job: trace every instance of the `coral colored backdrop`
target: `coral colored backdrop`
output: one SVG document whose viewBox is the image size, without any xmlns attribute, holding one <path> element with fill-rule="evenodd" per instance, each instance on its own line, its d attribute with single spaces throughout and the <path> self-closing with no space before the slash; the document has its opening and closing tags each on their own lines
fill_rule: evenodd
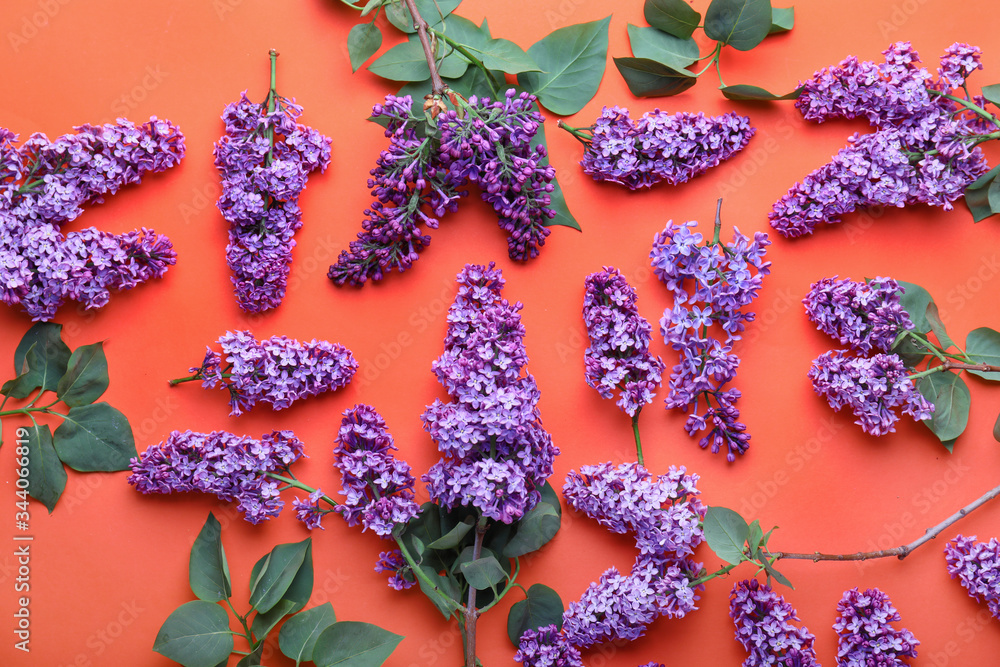
<svg viewBox="0 0 1000 667">
<path fill-rule="evenodd" d="M 336 288 L 324 277 L 328 266 L 355 235 L 370 197 L 365 179 L 384 143 L 381 128 L 363 119 L 394 85 L 366 72 L 351 73 L 345 43 L 356 15 L 333 0 L 228 0 L 138 3 L 121 0 L 7 0 L 0 23 L 0 58 L 5 73 L 0 122 L 25 138 L 35 130 L 54 137 L 79 124 L 166 117 L 185 131 L 188 150 L 182 165 L 93 206 L 71 229 L 88 226 L 119 232 L 146 226 L 171 237 L 179 258 L 163 279 L 119 295 L 98 313 L 64 307 L 57 316 L 71 347 L 104 340 L 112 379 L 105 398 L 129 416 L 140 452 L 175 429 L 225 429 L 258 437 L 273 428 L 291 428 L 305 441 L 310 458 L 297 464 L 298 477 L 335 493 L 331 448 L 341 412 L 361 401 L 382 411 L 403 455 L 419 474 L 438 458 L 418 416 L 442 391 L 429 368 L 440 353 L 456 273 L 467 262 L 498 262 L 507 280 L 506 297 L 522 301 L 530 368 L 540 385 L 542 418 L 561 451 L 553 481 L 558 489 L 567 471 L 589 463 L 634 458 L 628 418 L 584 383 L 582 355 L 587 339 L 580 314 L 584 276 L 606 264 L 620 268 L 638 290 L 640 311 L 655 323 L 670 300 L 647 266 L 652 237 L 669 221 L 697 220 L 708 230 L 718 197 L 724 197 L 724 224 L 769 232 L 766 216 L 773 201 L 867 126 L 852 122 L 805 123 L 789 102 L 758 106 L 726 102 L 711 77 L 676 99 L 634 99 L 610 62 L 598 96 L 568 123 L 588 126 L 606 104 L 627 106 L 635 116 L 653 109 L 748 113 L 759 132 L 744 152 L 689 184 L 634 194 L 589 180 L 579 169 L 580 144 L 549 122 L 552 161 L 584 233 L 556 227 L 537 260 L 521 265 L 507 260 L 503 235 L 486 206 L 472 197 L 433 234 L 433 243 L 411 270 L 360 290 Z M 875 440 L 813 394 L 805 375 L 811 360 L 833 344 L 807 322 L 799 302 L 814 280 L 836 274 L 857 279 L 883 274 L 921 284 L 936 297 L 953 338 L 980 326 L 997 327 L 1000 222 L 974 223 L 962 204 L 953 212 L 920 208 L 848 217 L 845 223 L 792 243 L 776 236 L 768 256 L 774 263 L 740 353 L 741 408 L 753 440 L 749 453 L 734 464 L 699 449 L 682 431 L 682 415 L 664 412 L 658 400 L 641 418 L 648 467 L 657 474 L 678 463 L 701 475 L 703 499 L 779 527 L 771 543 L 776 550 L 850 552 L 905 543 L 998 483 L 1000 447 L 990 436 L 1000 399 L 1000 387 L 970 377 L 973 406 L 968 428 L 950 456 L 923 425 L 903 421 L 895 434 Z M 219 518 L 240 607 L 252 564 L 277 543 L 303 540 L 307 533 L 290 511 L 256 528 L 210 496 L 142 497 L 125 483 L 126 474 L 70 474 L 67 489 L 53 515 L 32 503 L 31 654 L 13 650 L 15 594 L 13 420 L 7 420 L 0 466 L 0 664 L 47 667 L 175 664 L 150 650 L 157 630 L 172 609 L 193 598 L 187 585 L 188 550 L 210 509 Z M 221 109 L 246 89 L 258 100 L 266 93 L 269 48 L 279 49 L 279 90 L 305 106 L 302 121 L 333 137 L 333 164 L 308 182 L 287 298 L 274 313 L 249 318 L 236 307 L 223 257 L 227 227 L 213 205 L 219 191 L 211 147 L 222 132 Z M 847 588 L 878 586 L 888 593 L 919 640 L 919 665 L 995 665 L 1000 651 L 1000 625 L 945 573 L 942 543 L 959 531 L 985 538 L 1000 534 L 1000 503 L 990 504 L 902 562 L 886 559 L 865 564 L 784 562 L 782 569 L 797 587 L 783 592 L 813 633 L 821 662 L 835 664 L 835 605 Z M 934 0 L 796 2 L 796 28 L 748 53 L 726 52 L 722 64 L 727 83 L 751 83 L 780 92 L 851 53 L 872 60 L 894 40 L 911 40 L 932 70 L 945 47 L 958 40 L 983 47 L 985 70 L 972 76 L 976 88 L 1000 80 L 1000 44 L 992 2 Z M 361 369 L 350 387 L 273 414 L 264 406 L 243 417 L 229 418 L 225 394 L 191 384 L 169 388 L 224 330 L 340 341 L 355 353 Z M 406 637 L 387 664 L 397 667 L 455 665 L 461 660 L 459 635 L 416 590 L 394 593 L 371 568 L 386 543 L 331 516 L 313 536 L 317 581 L 310 606 L 331 601 L 339 618 L 374 622 Z M 727 580 L 710 582 L 697 612 L 681 620 L 660 619 L 639 642 L 586 653 L 587 665 L 738 665 L 744 657 L 727 614 L 728 591 L 746 567 Z M 558 27 L 612 16 L 610 55 L 629 55 L 626 24 L 644 25 L 641 0 L 466 0 L 456 12 L 526 47 Z M 567 509 L 560 535 L 522 568 L 522 584 L 545 582 L 570 603 L 609 566 L 631 567 L 633 544 Z M 514 650 L 506 638 L 506 609 L 519 598 L 516 592 L 480 623 L 480 656 L 487 666 L 509 664 Z M 22 313 L 6 307 L 0 310 L 0 365 L 9 377 L 14 346 L 32 323 Z M 652 348 L 672 366 L 673 355 L 657 338 Z M 265 664 L 290 665 L 274 647 Z M 711 569 L 719 564 L 704 546 L 698 554 Z"/>
</svg>

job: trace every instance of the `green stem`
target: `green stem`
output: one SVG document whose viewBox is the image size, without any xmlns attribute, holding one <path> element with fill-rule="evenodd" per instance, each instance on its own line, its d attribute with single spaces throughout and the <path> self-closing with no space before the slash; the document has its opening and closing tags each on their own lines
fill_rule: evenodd
<svg viewBox="0 0 1000 667">
<path fill-rule="evenodd" d="M 720 245 L 720 240 L 722 223 L 721 220 L 721 214 L 722 198 L 717 199 L 717 209 L 714 223 L 713 238 L 710 245 Z"/>
<path fill-rule="evenodd" d="M 932 343 L 924 336 L 911 329 L 907 329 L 905 333 L 923 347 L 931 354 L 943 362 L 947 360 L 942 351 L 937 346 Z"/>
<path fill-rule="evenodd" d="M 316 491 L 317 489 L 309 486 L 293 478 L 282 475 L 272 472 L 266 472 L 265 475 L 271 478 L 285 483 L 290 487 L 296 488 L 305 491 L 310 494 Z M 338 504 L 335 500 L 324 494 L 321 497 L 324 501 L 333 506 L 337 506 Z"/>
<path fill-rule="evenodd" d="M 460 612 L 462 606 L 445 593 L 421 570 L 413 557 L 409 552 L 402 537 L 402 532 L 405 526 L 399 524 L 393 532 L 392 536 L 404 559 L 409 566 L 415 578 L 419 580 L 422 586 L 425 590 L 434 591 L 442 598 L 448 600 L 452 608 L 450 613 Z"/>
<path fill-rule="evenodd" d="M 731 564 L 713 572 L 702 576 L 688 583 L 689 587 L 693 588 L 705 583 L 710 580 L 727 574 L 738 565 L 735 564 Z"/>
<path fill-rule="evenodd" d="M 522 585 L 516 582 L 520 569 L 520 563 L 518 559 L 514 558 L 515 569 L 510 577 L 506 586 L 495 598 L 492 602 L 479 609 L 479 614 L 482 615 L 498 603 L 515 587 L 521 588 L 527 595 L 527 589 Z"/>
<path fill-rule="evenodd" d="M 933 89 L 927 89 L 928 94 L 951 100 L 963 106 L 984 118 L 988 120 L 995 125 L 1000 126 L 1000 121 L 997 117 L 975 104 L 969 101 L 945 92 Z"/>
<path fill-rule="evenodd" d="M 1000 366 L 995 366 L 987 364 L 972 364 L 961 362 L 955 362 L 950 359 L 946 359 L 942 364 L 907 376 L 912 380 L 940 372 L 946 372 L 952 370 L 960 370 L 986 372 L 1000 372 Z"/>
<path fill-rule="evenodd" d="M 640 466 L 644 466 L 644 459 L 640 435 L 638 427 L 639 411 L 638 411 L 632 416 L 631 420 L 634 438 L 636 446 L 637 460 Z"/>
<path fill-rule="evenodd" d="M 561 120 L 558 120 L 556 124 L 560 128 L 568 132 L 586 146 L 589 146 L 592 140 L 592 135 L 587 133 L 585 129 L 577 128 L 570 126 Z"/>
<path fill-rule="evenodd" d="M 270 79 L 269 90 L 267 98 L 267 107 L 269 115 L 275 111 L 277 103 L 276 72 L 276 60 L 279 54 L 275 49 L 270 49 L 269 53 L 270 63 Z M 269 125 L 266 131 L 266 137 L 269 143 L 269 150 L 265 158 L 264 163 L 265 167 L 269 166 L 273 160 L 275 138 L 273 125 Z"/>
<path fill-rule="evenodd" d="M 718 62 L 722 47 L 721 43 L 717 43 L 715 49 L 708 55 L 698 59 L 701 60 L 707 58 L 711 58 L 707 65 L 699 72 L 695 74 L 695 77 L 699 77 L 715 65 L 718 69 Z M 721 73 L 720 75 L 720 83 L 721 81 Z"/>
</svg>

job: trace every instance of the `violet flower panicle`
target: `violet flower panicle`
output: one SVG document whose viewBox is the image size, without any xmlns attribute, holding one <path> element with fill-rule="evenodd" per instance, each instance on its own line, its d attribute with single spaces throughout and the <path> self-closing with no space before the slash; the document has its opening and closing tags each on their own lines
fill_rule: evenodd
<svg viewBox="0 0 1000 667">
<path fill-rule="evenodd" d="M 889 352 L 899 331 L 914 328 L 908 313 L 901 307 L 901 297 L 905 290 L 893 278 L 879 277 L 862 282 L 832 277 L 815 282 L 803 300 L 809 320 L 816 324 L 817 328 L 858 353 L 867 354 L 873 349 L 883 352 Z"/>
<path fill-rule="evenodd" d="M 172 431 L 166 440 L 149 448 L 129 463 L 132 473 L 126 480 L 143 494 L 164 494 L 193 491 L 212 494 L 227 502 L 236 501 L 246 520 L 255 524 L 279 515 L 284 503 L 279 496 L 278 482 L 268 473 L 283 473 L 303 455 L 303 444 L 290 430 L 274 431 L 258 440 L 222 431 L 200 433 L 189 431 Z"/>
<path fill-rule="evenodd" d="M 837 661 L 838 667 L 900 667 L 910 664 L 909 659 L 917 656 L 916 646 L 920 643 L 908 629 L 895 629 L 890 623 L 900 620 L 900 615 L 886 594 L 876 588 L 868 589 L 862 592 L 855 588 L 845 592 L 837 606 L 838 616 L 833 626 L 838 635 L 838 648 Z"/>
<path fill-rule="evenodd" d="M 819 667 L 813 646 L 814 636 L 804 627 L 795 626 L 791 622 L 799 620 L 794 608 L 780 595 L 754 579 L 737 582 L 730 593 L 730 615 L 736 627 L 735 638 L 750 653 L 742 663 L 743 667 L 757 667 L 769 665 L 784 667 Z"/>
<path fill-rule="evenodd" d="M 956 535 L 945 547 L 947 570 L 952 578 L 957 578 L 969 595 L 981 603 L 985 602 L 990 612 L 995 618 L 1000 619 L 1000 542 L 995 537 L 986 542 L 977 542 L 975 536 Z"/>
</svg>

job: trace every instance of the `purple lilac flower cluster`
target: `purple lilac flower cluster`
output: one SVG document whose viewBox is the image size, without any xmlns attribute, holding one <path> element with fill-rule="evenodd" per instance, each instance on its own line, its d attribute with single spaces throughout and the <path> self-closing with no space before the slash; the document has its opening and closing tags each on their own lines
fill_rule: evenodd
<svg viewBox="0 0 1000 667">
<path fill-rule="evenodd" d="M 966 103 L 984 105 L 982 98 L 970 99 L 964 89 L 966 77 L 981 66 L 979 48 L 956 42 L 942 56 L 937 80 L 919 64 L 919 58 L 909 42 L 898 42 L 883 52 L 886 61 L 880 65 L 850 57 L 836 66 L 821 70 L 805 83 L 796 104 L 806 119 L 822 122 L 834 117 L 865 118 L 877 129 L 873 134 L 854 134 L 832 161 L 808 175 L 777 202 L 769 214 L 771 225 L 786 237 L 796 237 L 811 233 L 818 224 L 839 222 L 842 215 L 868 206 L 903 206 L 921 203 L 952 209 L 952 203 L 977 178 L 989 169 L 976 137 L 995 129 L 962 102 L 947 98 L 956 91 Z"/>
<path fill-rule="evenodd" d="M 660 385 L 664 362 L 658 357 L 653 357 L 649 352 L 652 327 L 639 313 L 636 304 L 636 292 L 621 273 L 613 267 L 606 267 L 586 277 L 583 315 L 590 343 L 584 354 L 586 382 L 605 398 L 613 398 L 614 392 L 619 391 L 618 406 L 632 418 L 636 418 L 643 406 L 651 402 L 655 392 Z"/>
<path fill-rule="evenodd" d="M 644 635 L 646 626 L 660 616 L 681 617 L 696 609 L 697 593 L 703 586 L 691 587 L 703 568 L 691 558 L 695 549 L 705 538 L 700 524 L 706 510 L 697 497 L 697 475 L 687 475 L 683 467 L 671 467 L 666 474 L 654 478 L 643 466 L 631 461 L 614 467 L 610 462 L 586 467 L 568 474 L 563 490 L 567 502 L 613 532 L 633 534 L 640 552 L 630 573 L 623 576 L 614 566 L 604 572 L 598 581 L 591 584 L 579 600 L 571 603 L 564 614 L 563 630 L 570 644 L 580 647 L 621 639 L 632 640 Z"/>
<path fill-rule="evenodd" d="M 586 133 L 592 135 L 586 138 L 576 134 L 587 145 L 581 164 L 585 172 L 597 181 L 607 181 L 623 185 L 633 190 L 650 187 L 662 181 L 675 185 L 685 182 L 716 166 L 744 148 L 755 132 L 747 117 L 732 112 L 713 117 L 704 114 L 683 112 L 669 114 L 658 109 L 645 113 L 636 123 L 630 119 L 628 110 L 616 107 L 603 109 L 601 115 Z"/>
<path fill-rule="evenodd" d="M 895 424 L 899 419 L 896 408 L 918 421 L 930 419 L 934 410 L 934 405 L 928 402 L 919 392 L 908 374 L 908 369 L 899 355 L 879 353 L 867 358 L 849 356 L 842 350 L 832 350 L 815 359 L 808 375 L 817 394 L 823 397 L 835 411 L 848 406 L 857 418 L 856 422 L 866 433 L 879 436 L 895 431 Z"/>
<path fill-rule="evenodd" d="M 655 273 L 674 296 L 674 307 L 665 312 L 660 324 L 665 341 L 679 352 L 680 360 L 671 371 L 666 407 L 691 412 L 684 426 L 690 436 L 709 428 L 698 444 L 716 453 L 725 447 L 730 462 L 748 449 L 750 437 L 735 405 L 742 393 L 736 388 L 724 389 L 735 377 L 740 360 L 732 351 L 733 345 L 754 315 L 748 308 L 760 290 L 763 276 L 770 272 L 770 262 L 763 259 L 770 241 L 765 233 L 757 232 L 751 240 L 734 228 L 732 243 L 724 245 L 718 240 L 720 223 L 717 219 L 714 240 L 703 245 L 701 233 L 691 231 L 698 223 L 690 222 L 678 225 L 669 222 L 663 232 L 656 235 L 650 256 Z M 716 338 L 712 332 L 721 328 L 722 339 Z"/>
<path fill-rule="evenodd" d="M 976 542 L 976 536 L 967 537 L 958 535 L 946 545 L 945 552 L 948 571 L 952 578 L 958 578 L 962 585 L 975 600 L 987 603 L 990 612 L 994 617 L 1000 619 L 1000 542 L 995 537 L 986 542 Z"/>
<path fill-rule="evenodd" d="M 296 122 L 303 107 L 277 95 L 272 88 L 265 103 L 252 103 L 244 92 L 238 101 L 227 105 L 222 115 L 226 134 L 214 145 L 215 165 L 222 177 L 222 194 L 216 204 L 230 226 L 226 254 L 239 307 L 249 313 L 265 312 L 279 305 L 284 297 L 294 241 L 293 235 L 301 226 L 301 212 L 297 202 L 310 173 L 318 169 L 324 171 L 331 160 L 331 140 L 314 129 Z"/>
<path fill-rule="evenodd" d="M 905 290 L 893 278 L 879 277 L 865 282 L 834 278 L 824 278 L 813 284 L 807 296 L 803 299 L 808 317 L 822 331 L 853 350 L 866 355 L 873 349 L 889 352 L 900 330 L 914 328 L 908 313 L 901 307 L 901 297 Z"/>
<path fill-rule="evenodd" d="M 539 501 L 541 486 L 551 474 L 554 458 L 559 451 L 542 425 L 537 405 L 540 395 L 533 376 L 521 373 L 528 360 L 523 341 L 524 329 L 519 313 L 521 303 L 512 304 L 501 297 L 504 282 L 501 271 L 493 266 L 468 265 L 457 275 L 458 293 L 449 311 L 444 353 L 434 362 L 433 369 L 452 401 L 435 400 L 422 415 L 424 427 L 437 444 L 443 457 L 423 475 L 432 499 L 448 510 L 461 506 L 475 506 L 485 518 L 512 524 Z"/>
<path fill-rule="evenodd" d="M 743 580 L 736 584 L 730 593 L 730 615 L 736 627 L 735 638 L 750 653 L 742 664 L 746 667 L 773 665 L 781 667 L 819 667 L 813 646 L 814 638 L 807 628 L 794 626 L 791 621 L 799 620 L 793 607 L 767 585 L 762 585 L 756 580 Z"/>
<path fill-rule="evenodd" d="M 411 97 L 387 96 L 384 104 L 374 105 L 372 117 L 385 118 L 390 147 L 381 153 L 368 185 L 376 199 L 365 214 L 361 232 L 329 270 L 328 277 L 337 284 L 361 285 L 368 280 L 380 280 L 393 269 L 403 272 L 410 267 L 431 240 L 421 227 L 437 229 L 441 215 L 457 210 L 458 200 L 469 193 L 462 188 L 470 183 L 479 186 L 482 199 L 494 207 L 500 227 L 508 233 L 508 252 L 511 259 L 524 260 L 535 257 L 549 232 L 546 222 L 556 214 L 549 207 L 555 171 L 548 163 L 544 147 L 530 145 L 544 120 L 535 107 L 535 96 L 510 90 L 498 101 L 472 96 L 461 110 L 446 110 L 436 118 L 438 137 L 430 137 L 421 132 L 424 114 L 414 114 Z"/>
<path fill-rule="evenodd" d="M 886 594 L 876 588 L 861 592 L 855 588 L 845 592 L 837 606 L 838 616 L 832 628 L 839 634 L 837 661 L 838 667 L 896 667 L 910 664 L 908 658 L 916 657 L 918 641 L 908 629 L 897 630 L 890 624 L 901 619 L 900 615 Z"/>
<path fill-rule="evenodd" d="M 514 654 L 514 660 L 521 663 L 525 667 L 584 667 L 579 649 L 571 644 L 555 625 L 549 625 L 540 628 L 527 630 L 520 638 L 518 651 Z"/>
<path fill-rule="evenodd" d="M 0 127 L 0 300 L 9 305 L 19 305 L 35 320 L 50 320 L 66 300 L 78 301 L 87 309 L 101 308 L 108 303 L 111 290 L 125 290 L 165 274 L 167 267 L 175 263 L 176 255 L 168 238 L 145 228 L 117 235 L 90 228 L 64 234 L 60 226 L 79 217 L 85 205 L 103 202 L 104 195 L 116 193 L 123 186 L 139 183 L 146 173 L 161 172 L 179 163 L 185 152 L 184 137 L 173 123 L 153 117 L 141 126 L 124 119 L 100 126 L 85 125 L 75 128 L 76 133 L 63 135 L 51 142 L 44 134 L 35 133 L 19 147 L 14 146 L 18 136 Z"/>
<path fill-rule="evenodd" d="M 395 526 L 404 524 L 419 514 L 420 509 L 414 498 L 413 488 L 415 481 L 406 462 L 396 459 L 390 450 L 397 450 L 383 418 L 372 406 L 358 405 L 344 413 L 334 449 L 335 466 L 342 476 L 342 493 L 347 499 L 334 508 L 351 527 L 361 523 L 364 529 L 369 529 L 383 537 L 391 535 Z"/>
<path fill-rule="evenodd" d="M 279 495 L 278 482 L 268 475 L 283 472 L 303 455 L 303 444 L 290 430 L 274 431 L 258 440 L 221 431 L 198 433 L 189 431 L 172 431 L 166 440 L 150 447 L 138 457 L 130 461 L 131 474 L 127 481 L 143 494 L 197 491 L 213 494 L 224 501 L 236 501 L 246 520 L 254 524 L 278 515 L 284 504 Z"/>
<path fill-rule="evenodd" d="M 208 348 L 202 365 L 190 369 L 206 388 L 218 387 L 229 392 L 231 415 L 239 415 L 261 402 L 269 403 L 275 411 L 287 408 L 298 399 L 340 389 L 350 383 L 359 365 L 350 350 L 340 344 L 314 339 L 308 342 L 301 342 L 282 335 L 259 341 L 248 331 L 227 332 L 218 339 L 221 353 Z M 224 359 L 227 367 L 221 366 Z"/>
</svg>

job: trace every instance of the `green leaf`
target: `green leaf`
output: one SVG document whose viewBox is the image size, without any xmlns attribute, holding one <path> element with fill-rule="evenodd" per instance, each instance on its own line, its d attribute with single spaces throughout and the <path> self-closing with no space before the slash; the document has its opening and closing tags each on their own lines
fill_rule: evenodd
<svg viewBox="0 0 1000 667">
<path fill-rule="evenodd" d="M 940 316 L 938 308 L 933 301 L 926 308 L 925 315 L 941 347 L 943 351 L 955 345 L 946 332 L 945 326 Z"/>
<path fill-rule="evenodd" d="M 788 579 L 783 574 L 778 571 L 766 560 L 760 562 L 764 567 L 766 572 L 769 577 L 774 579 L 779 583 L 790 588 L 794 589 L 794 587 Z"/>
<path fill-rule="evenodd" d="M 649 97 L 672 96 L 685 91 L 694 86 L 698 79 L 695 75 L 685 70 L 679 70 L 653 60 L 640 58 L 621 58 L 615 57 L 614 62 L 621 75 L 626 82 L 631 93 L 638 97 Z"/>
<path fill-rule="evenodd" d="M 468 520 L 460 522 L 446 534 L 427 545 L 428 549 L 445 550 L 454 548 L 460 545 L 464 538 L 474 526 L 474 520 L 470 517 Z"/>
<path fill-rule="evenodd" d="M 2 393 L 13 398 L 25 398 L 41 386 L 45 379 L 46 372 L 44 359 L 37 345 L 33 344 L 28 350 L 20 366 L 22 372 L 14 378 L 4 383 L 2 387 Z"/>
<path fill-rule="evenodd" d="M 27 459 L 28 481 L 27 493 L 44 504 L 51 514 L 66 485 L 67 473 L 58 457 L 53 445 L 51 432 L 49 426 L 43 424 L 25 428 L 28 451 Z"/>
<path fill-rule="evenodd" d="M 281 620 L 286 616 L 296 611 L 294 603 L 286 599 L 280 599 L 266 612 L 257 612 L 254 617 L 251 623 L 251 630 L 254 636 L 260 640 L 266 637 Z"/>
<path fill-rule="evenodd" d="M 966 187 L 964 194 L 964 200 L 973 216 L 974 222 L 978 222 L 996 213 L 1000 212 L 1000 208 L 995 208 L 993 204 L 996 200 L 995 194 L 991 196 L 1000 173 L 1000 164 Z"/>
<path fill-rule="evenodd" d="M 987 364 L 993 366 L 1000 366 L 1000 332 L 987 327 L 981 327 L 970 332 L 966 340 L 966 354 L 977 364 Z M 1000 372 L 991 372 L 970 370 L 968 372 L 988 380 L 1000 381 Z"/>
<path fill-rule="evenodd" d="M 221 526 L 211 511 L 192 547 L 189 560 L 189 579 L 191 589 L 199 599 L 211 602 L 217 602 L 230 597 L 232 593 L 231 581 L 226 556 L 221 540 Z"/>
<path fill-rule="evenodd" d="M 903 292 L 900 300 L 901 306 L 908 313 L 916 331 L 920 333 L 926 333 L 931 331 L 931 326 L 926 314 L 928 306 L 934 301 L 928 292 L 919 285 L 902 281 L 897 281 Z"/>
<path fill-rule="evenodd" d="M 731 564 L 738 564 L 746 560 L 743 549 L 750 533 L 749 525 L 738 513 L 728 508 L 711 506 L 707 508 L 703 524 L 705 539 L 709 546 L 721 559 Z"/>
<path fill-rule="evenodd" d="M 535 583 L 526 592 L 526 598 L 512 605 L 508 615 L 507 624 L 508 637 L 514 645 L 518 646 L 522 635 L 528 630 L 533 630 L 550 625 L 555 625 L 557 629 L 562 627 L 564 609 L 562 600 L 556 591 L 545 585 Z"/>
<path fill-rule="evenodd" d="M 64 422 L 54 431 L 54 445 L 60 459 L 74 470 L 85 472 L 95 471 L 114 472 L 128 469 L 130 459 L 138 456 L 135 447 L 133 434 L 128 421 L 122 413 L 105 402 L 95 404 L 72 407 L 64 418 Z"/>
<path fill-rule="evenodd" d="M 278 601 L 282 599 L 303 566 L 307 555 L 311 552 L 311 537 L 301 542 L 278 545 L 255 566 L 251 574 L 250 603 L 258 612 L 264 613 L 271 609 Z"/>
<path fill-rule="evenodd" d="M 537 96 L 541 104 L 553 113 L 559 115 L 570 115 L 579 112 L 595 95 L 605 71 L 608 45 L 608 29 L 611 16 L 601 20 L 569 26 L 556 30 L 530 47 L 527 53 L 543 71 L 539 72 L 525 72 L 518 75 L 519 84 Z"/>
<path fill-rule="evenodd" d="M 109 385 L 108 366 L 102 342 L 82 346 L 73 351 L 68 363 L 67 371 L 58 382 L 56 392 L 61 401 L 70 407 L 88 405 L 94 402 L 105 392 Z"/>
<path fill-rule="evenodd" d="M 336 622 L 336 616 L 332 605 L 328 602 L 322 605 L 308 609 L 289 618 L 279 631 L 279 648 L 285 656 L 299 663 L 312 661 L 314 647 L 321 633 Z"/>
<path fill-rule="evenodd" d="M 993 436 L 996 441 L 1000 442 L 1000 416 L 999 414 L 993 429 Z"/>
<path fill-rule="evenodd" d="M 771 23 L 768 34 L 776 34 L 792 30 L 794 26 L 795 14 L 794 7 L 782 8 L 772 7 Z"/>
<path fill-rule="evenodd" d="M 461 0 L 416 0 L 416 7 L 422 18 L 432 27 L 436 26 L 460 5 Z M 409 13 L 402 1 L 396 1 L 386 7 L 386 16 L 395 27 L 404 32 L 412 34 L 416 31 Z"/>
<path fill-rule="evenodd" d="M 449 575 L 443 575 L 426 565 L 418 565 L 419 569 L 432 583 L 434 588 L 421 577 L 414 575 L 423 593 L 435 606 L 445 618 L 449 618 L 459 605 L 458 600 L 461 593 L 455 580 Z"/>
<path fill-rule="evenodd" d="M 646 0 L 644 7 L 644 17 L 651 26 L 679 38 L 685 39 L 690 37 L 701 22 L 701 15 L 682 0 Z"/>
<path fill-rule="evenodd" d="M 741 51 L 747 51 L 759 45 L 768 34 L 772 24 L 772 12 L 770 0 L 712 0 L 706 12 L 704 28 L 705 34 L 710 38 Z"/>
<path fill-rule="evenodd" d="M 802 87 L 797 88 L 791 92 L 780 95 L 772 93 L 763 88 L 751 85 L 743 84 L 735 84 L 737 85 L 725 86 L 720 89 L 724 97 L 731 100 L 738 101 L 769 101 L 792 100 L 797 99 L 801 93 L 803 89 Z"/>
<path fill-rule="evenodd" d="M 760 547 L 764 541 L 764 535 L 758 519 L 756 519 L 750 524 L 747 542 L 752 554 L 756 554 Z"/>
<path fill-rule="evenodd" d="M 394 46 L 372 63 L 367 69 L 373 73 L 384 78 L 397 81 L 422 81 L 430 77 L 430 73 L 422 47 L 418 41 L 407 41 Z"/>
<path fill-rule="evenodd" d="M 242 657 L 237 663 L 236 667 L 260 667 L 263 651 L 265 647 L 263 641 L 259 641 L 254 649 L 249 654 Z"/>
<path fill-rule="evenodd" d="M 531 57 L 519 46 L 510 40 L 502 39 L 491 39 L 483 48 L 474 50 L 472 55 L 478 55 L 479 59 L 487 69 L 500 71 L 511 74 L 517 74 L 525 72 L 541 72 L 540 68 Z"/>
<path fill-rule="evenodd" d="M 680 38 L 652 27 L 640 27 L 628 23 L 627 27 L 632 53 L 635 58 L 653 60 L 670 66 L 676 69 L 683 69 L 692 64 L 699 58 L 699 47 L 693 38 Z"/>
<path fill-rule="evenodd" d="M 45 381 L 31 389 L 40 388 L 49 391 L 55 391 L 60 378 L 65 374 L 71 354 L 69 347 L 62 341 L 61 336 L 62 325 L 49 322 L 39 322 L 34 324 L 22 338 L 15 350 L 14 357 L 15 375 L 20 375 L 24 372 L 22 368 L 29 350 L 33 345 L 37 346 L 40 359 L 45 369 L 38 369 L 41 375 Z M 25 396 L 13 396 L 18 399 Z"/>
<path fill-rule="evenodd" d="M 317 667 L 377 667 L 383 664 L 399 643 L 404 638 L 372 624 L 352 621 L 338 621 L 324 630 L 318 637 L 313 650 L 313 661 Z"/>
<path fill-rule="evenodd" d="M 896 341 L 890 351 L 900 357 L 908 368 L 915 368 L 928 354 L 926 348 L 919 344 L 911 337 L 907 335 L 899 334 Z"/>
<path fill-rule="evenodd" d="M 356 72 L 364 62 L 377 52 L 381 46 L 383 37 L 375 22 L 354 25 L 348 35 L 347 45 L 352 71 Z"/>
<path fill-rule="evenodd" d="M 481 97 L 494 97 L 493 82 L 484 72 L 477 67 L 469 67 L 463 75 L 456 79 L 443 79 L 450 89 L 468 98 L 474 95 Z M 493 78 L 498 81 L 504 81 L 503 73 L 495 70 L 491 70 Z M 428 82 L 427 90 L 421 97 L 431 90 Z"/>
<path fill-rule="evenodd" d="M 503 556 L 510 558 L 519 557 L 538 550 L 552 539 L 560 529 L 561 517 L 558 507 L 541 500 L 516 523 L 516 532 L 503 549 Z"/>
<path fill-rule="evenodd" d="M 982 96 L 989 102 L 993 103 L 995 105 L 1000 106 L 1000 84 L 993 84 L 991 85 L 983 86 L 981 92 Z"/>
<path fill-rule="evenodd" d="M 154 641 L 153 650 L 187 667 L 215 667 L 226 660 L 234 648 L 234 640 L 229 628 L 229 618 L 225 610 L 219 605 L 208 601 L 196 600 L 184 604 L 171 613 L 161 627 Z"/>
<path fill-rule="evenodd" d="M 460 569 L 463 575 L 470 586 L 478 590 L 494 589 L 496 585 L 506 579 L 507 575 L 500 563 L 493 556 L 489 555 L 472 561 L 461 564 Z"/>
<path fill-rule="evenodd" d="M 569 209 L 564 193 L 556 177 L 552 180 L 553 191 L 549 193 L 550 199 L 549 207 L 556 215 L 552 218 L 543 221 L 544 226 L 566 226 L 581 232 L 581 227 Z M 548 148 L 544 123 L 539 125 L 537 133 L 531 142 L 532 151 L 537 144 L 544 146 L 548 155 Z M 554 505 L 558 506 L 558 499 Z"/>
<path fill-rule="evenodd" d="M 935 406 L 931 419 L 923 421 L 944 444 L 955 439 L 966 429 L 970 407 L 970 393 L 965 382 L 958 374 L 950 372 L 938 372 L 917 379 L 917 388 L 924 397 Z"/>
</svg>

